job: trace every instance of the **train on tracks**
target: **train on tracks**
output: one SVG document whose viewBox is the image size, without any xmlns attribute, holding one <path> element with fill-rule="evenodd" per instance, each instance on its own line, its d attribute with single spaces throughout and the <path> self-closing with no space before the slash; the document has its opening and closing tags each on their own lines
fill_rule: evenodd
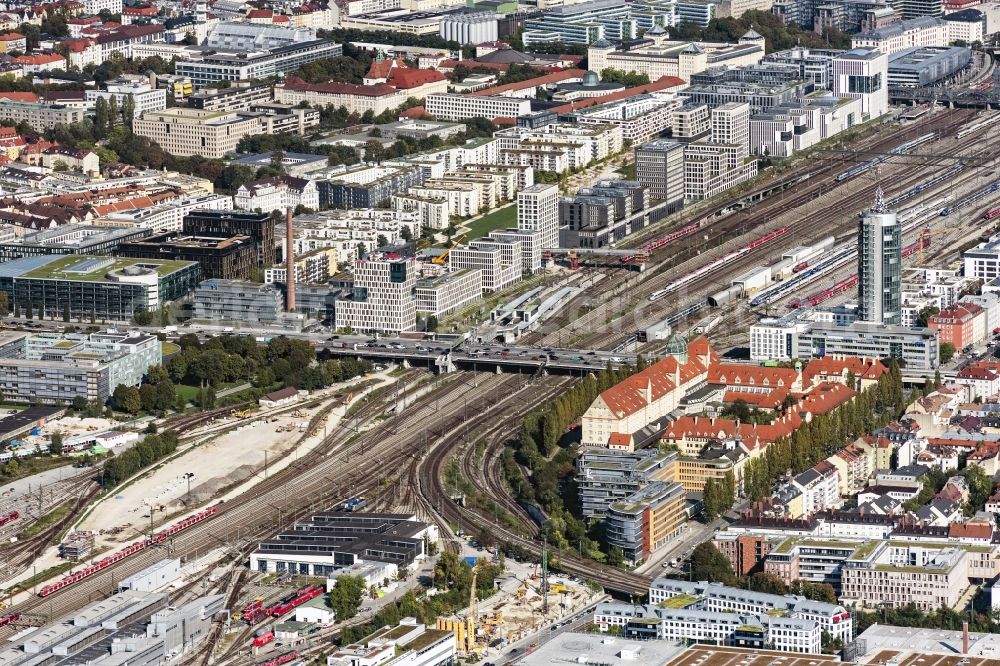
<svg viewBox="0 0 1000 666">
<path fill-rule="evenodd" d="M 0 527 L 8 524 L 20 518 L 19 512 L 15 511 L 10 511 L 0 516 Z"/>
<path fill-rule="evenodd" d="M 170 537 L 194 525 L 210 519 L 215 516 L 218 510 L 218 504 L 195 514 L 142 541 L 133 544 L 79 571 L 70 574 L 56 583 L 43 587 L 37 595 L 44 597 L 70 586 L 102 571 L 133 555 L 165 541 Z"/>
<path fill-rule="evenodd" d="M 1000 216 L 1000 207 L 991 209 L 985 212 L 981 216 L 983 220 L 990 220 Z"/>
<path fill-rule="evenodd" d="M 738 258 L 753 251 L 763 245 L 784 235 L 790 230 L 790 226 L 783 226 L 756 239 L 744 246 L 706 264 L 669 284 L 663 289 L 654 292 L 648 297 L 648 301 L 655 301 L 683 287 L 701 277 L 717 270 Z"/>
<path fill-rule="evenodd" d="M 639 258 L 648 256 L 651 253 L 669 243 L 691 234 L 708 224 L 707 218 L 703 218 L 697 222 L 693 223 L 671 233 L 648 242 L 641 247 L 637 249 L 635 254 L 626 256 L 622 258 L 622 263 L 628 263 L 634 261 Z"/>
<path fill-rule="evenodd" d="M 911 149 L 935 139 L 937 135 L 932 132 L 900 145 L 890 150 L 887 155 L 883 155 L 864 162 L 835 176 L 834 180 L 837 182 L 842 182 L 868 171 L 880 164 L 890 157 L 907 153 Z"/>
</svg>

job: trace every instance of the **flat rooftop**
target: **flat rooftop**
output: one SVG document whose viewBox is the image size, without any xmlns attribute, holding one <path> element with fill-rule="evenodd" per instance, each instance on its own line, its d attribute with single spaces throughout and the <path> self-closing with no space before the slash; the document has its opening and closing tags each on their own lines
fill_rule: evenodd
<svg viewBox="0 0 1000 666">
<path fill-rule="evenodd" d="M 549 666 L 557 663 L 572 664 L 576 663 L 599 664 L 606 666 L 628 665 L 657 666 L 666 666 L 684 649 L 681 643 L 662 640 L 644 641 L 614 637 L 605 635 L 573 632 L 563 634 L 539 647 L 518 661 L 519 666 Z"/>
<path fill-rule="evenodd" d="M 840 659 L 834 656 L 809 654 L 800 656 L 791 653 L 753 649 L 699 645 L 694 645 L 669 662 L 668 666 L 826 666 L 840 663 Z M 920 666 L 931 666 L 922 663 Z"/>
<path fill-rule="evenodd" d="M 46 255 L 16 260 L 4 263 L 0 269 L 0 277 L 12 277 L 42 279 L 57 279 L 79 281 L 104 281 L 108 273 L 132 267 L 148 268 L 155 271 L 159 277 L 163 277 L 189 266 L 194 262 L 169 260 L 102 257 L 92 257 L 84 255 Z"/>
</svg>

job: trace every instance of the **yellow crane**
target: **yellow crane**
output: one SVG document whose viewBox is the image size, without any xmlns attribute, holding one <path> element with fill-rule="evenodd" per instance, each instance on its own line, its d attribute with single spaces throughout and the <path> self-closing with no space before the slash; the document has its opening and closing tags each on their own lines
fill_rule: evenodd
<svg viewBox="0 0 1000 666">
<path fill-rule="evenodd" d="M 925 249 L 930 246 L 930 241 L 931 237 L 944 235 L 950 233 L 953 229 L 933 230 L 928 227 L 923 229 L 918 236 L 918 255 L 919 263 L 921 266 L 925 264 Z"/>
<path fill-rule="evenodd" d="M 442 254 L 432 259 L 433 264 L 443 265 L 447 260 L 447 258 L 451 251 L 457 247 L 466 236 L 468 234 L 464 234 L 453 241 L 451 246 L 446 249 Z"/>
</svg>

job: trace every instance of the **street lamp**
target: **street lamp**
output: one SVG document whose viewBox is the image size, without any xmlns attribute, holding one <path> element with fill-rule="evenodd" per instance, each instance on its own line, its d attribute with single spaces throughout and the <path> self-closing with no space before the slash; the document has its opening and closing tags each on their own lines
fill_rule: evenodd
<svg viewBox="0 0 1000 666">
<path fill-rule="evenodd" d="M 191 483 L 191 479 L 194 478 L 195 474 L 191 472 L 187 472 L 182 476 L 187 482 L 187 497 L 186 502 L 190 505 Z"/>
</svg>

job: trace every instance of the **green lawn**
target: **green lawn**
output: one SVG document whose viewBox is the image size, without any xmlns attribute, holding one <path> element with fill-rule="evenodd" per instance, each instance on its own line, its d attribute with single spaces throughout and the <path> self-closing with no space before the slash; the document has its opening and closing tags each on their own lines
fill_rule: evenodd
<svg viewBox="0 0 1000 666">
<path fill-rule="evenodd" d="M 470 232 L 465 240 L 467 241 L 486 236 L 489 232 L 500 229 L 513 228 L 517 226 L 517 208 L 515 203 L 506 207 L 497 209 L 472 222 L 464 223 L 463 226 L 469 228 Z"/>
<path fill-rule="evenodd" d="M 168 356 L 168 355 L 176 353 L 180 351 L 180 347 L 176 344 L 168 341 L 161 341 L 161 352 L 163 356 Z"/>
</svg>

